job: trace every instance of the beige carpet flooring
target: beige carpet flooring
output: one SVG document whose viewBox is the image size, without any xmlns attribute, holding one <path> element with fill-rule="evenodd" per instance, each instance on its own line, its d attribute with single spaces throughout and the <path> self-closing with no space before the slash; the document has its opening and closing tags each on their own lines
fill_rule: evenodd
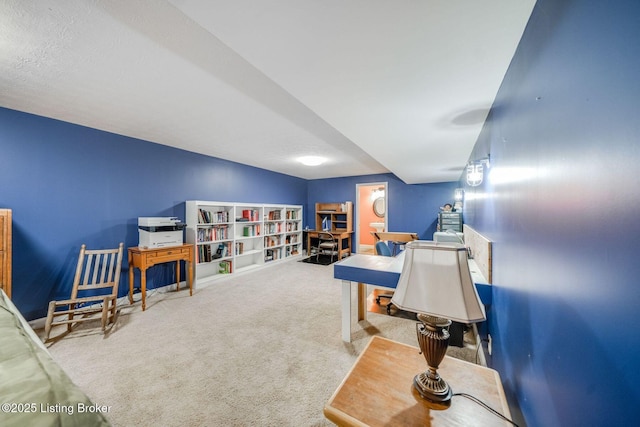
<svg viewBox="0 0 640 427">
<path fill-rule="evenodd" d="M 188 291 L 172 292 L 156 291 L 148 294 L 146 311 L 142 312 L 139 301 L 130 306 L 124 298 L 117 323 L 106 335 L 101 334 L 99 323 L 87 322 L 82 328 L 49 345 L 49 351 L 77 385 L 81 387 L 96 404 L 111 406 L 107 416 L 114 426 L 317 426 L 332 425 L 323 416 L 323 407 L 372 336 L 379 335 L 416 346 L 414 321 L 369 312 L 368 321 L 352 326 L 353 343 L 344 343 L 341 339 L 340 281 L 333 279 L 333 267 L 294 262 L 285 263 L 222 279 L 200 287 L 190 297 Z M 451 347 L 450 354 L 466 358 L 469 351 Z M 53 329 L 52 336 L 65 330 Z"/>
</svg>

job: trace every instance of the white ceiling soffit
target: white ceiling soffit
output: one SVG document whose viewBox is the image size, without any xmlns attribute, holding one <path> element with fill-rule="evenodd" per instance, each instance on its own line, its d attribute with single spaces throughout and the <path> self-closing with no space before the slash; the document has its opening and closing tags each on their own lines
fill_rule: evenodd
<svg viewBox="0 0 640 427">
<path fill-rule="evenodd" d="M 5 0 L 0 3 L 0 105 L 308 179 L 392 172 L 409 184 L 458 180 L 534 6 L 535 0 L 447 0 L 401 1 L 287 0 L 273 1 L 239 0 L 132 1 L 42 0 L 35 2 Z M 301 165 L 294 159 L 306 155 L 325 156 L 328 163 L 314 168 Z"/>
</svg>

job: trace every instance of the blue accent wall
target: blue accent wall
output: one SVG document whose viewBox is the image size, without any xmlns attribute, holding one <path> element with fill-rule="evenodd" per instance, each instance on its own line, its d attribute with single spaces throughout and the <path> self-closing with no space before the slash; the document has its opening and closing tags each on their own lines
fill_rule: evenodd
<svg viewBox="0 0 640 427">
<path fill-rule="evenodd" d="M 493 300 L 488 328 L 493 338 L 492 366 L 500 372 L 512 410 L 521 426 L 629 425 L 640 416 L 640 335 L 635 328 L 640 300 L 640 265 L 635 254 L 640 200 L 637 172 L 640 158 L 640 24 L 640 2 L 634 0 L 603 1 L 599 0 L 538 0 L 531 18 L 471 158 L 491 157 L 491 167 L 482 186 L 466 189 L 464 220 L 493 241 Z M 305 204 L 305 223 L 313 227 L 314 202 L 355 200 L 356 183 L 389 181 L 389 229 L 417 231 L 427 239 L 435 229 L 435 212 L 452 194 L 457 183 L 407 185 L 391 174 L 308 181 L 126 137 L 0 108 L 0 206 L 13 208 L 13 281 L 14 301 L 28 320 L 43 316 L 49 299 L 66 293 L 80 243 L 92 246 L 137 245 L 137 216 L 184 215 L 185 199 L 269 202 Z M 171 277 L 161 269 L 149 277 L 159 285 L 171 282 Z"/>
<path fill-rule="evenodd" d="M 124 242 L 126 247 L 138 245 L 137 218 L 141 216 L 176 216 L 185 221 L 185 199 L 240 202 L 281 203 L 305 205 L 307 201 L 307 181 L 286 175 L 55 120 L 0 108 L 0 207 L 13 208 L 13 301 L 28 320 L 45 316 L 48 300 L 68 296 L 80 245 L 84 243 L 90 248 L 116 247 L 119 242 Z M 148 270 L 148 286 L 152 288 L 173 283 L 173 268 L 169 265 L 160 265 Z M 126 295 L 128 266 L 125 255 L 119 293 Z M 136 282 L 140 276 L 136 270 Z"/>
<path fill-rule="evenodd" d="M 422 240 L 432 240 L 437 224 L 437 214 L 445 203 L 453 203 L 454 190 L 459 187 L 459 182 L 450 182 L 426 184 L 406 184 L 393 174 L 372 175 L 313 180 L 309 181 L 308 190 L 308 199 L 305 222 L 311 229 L 315 228 L 315 202 L 338 202 L 351 201 L 356 203 L 356 184 L 364 184 L 378 182 L 387 182 L 388 226 L 389 231 L 410 232 L 416 232 Z"/>
<path fill-rule="evenodd" d="M 492 365 L 500 372 L 512 409 L 530 426 L 600 426 L 636 424 L 640 411 L 640 335 L 635 327 L 640 305 L 640 264 L 637 259 L 637 239 L 640 235 L 638 169 L 640 158 L 640 1 L 605 2 L 593 0 L 556 1 L 538 0 L 531 18 L 471 157 L 478 160 L 490 154 L 491 166 L 487 179 L 480 187 L 466 188 L 465 221 L 493 240 L 493 303 L 489 330 L 493 339 Z"/>
</svg>

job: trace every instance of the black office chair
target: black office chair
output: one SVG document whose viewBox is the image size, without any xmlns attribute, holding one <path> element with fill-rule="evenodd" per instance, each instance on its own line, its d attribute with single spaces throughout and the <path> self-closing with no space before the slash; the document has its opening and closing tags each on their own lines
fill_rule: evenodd
<svg viewBox="0 0 640 427">
<path fill-rule="evenodd" d="M 387 243 L 383 241 L 378 241 L 375 246 L 376 254 L 382 256 L 387 256 L 389 257 L 393 255 Z M 379 306 L 381 303 L 381 298 L 392 298 L 393 294 L 379 294 L 376 298 L 376 302 Z M 386 306 L 387 314 L 391 314 L 391 310 L 392 304 L 390 301 Z"/>
</svg>

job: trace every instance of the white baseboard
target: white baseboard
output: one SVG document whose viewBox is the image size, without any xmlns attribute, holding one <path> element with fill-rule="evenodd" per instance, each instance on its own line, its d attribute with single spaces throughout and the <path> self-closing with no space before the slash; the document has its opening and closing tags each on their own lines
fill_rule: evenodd
<svg viewBox="0 0 640 427">
<path fill-rule="evenodd" d="M 358 248 L 358 253 L 371 252 L 375 252 L 374 249 L 374 245 L 363 244 L 359 244 L 357 250 Z"/>
<path fill-rule="evenodd" d="M 147 298 L 155 293 L 166 293 L 171 291 L 175 291 L 177 287 L 175 282 L 172 284 L 168 285 L 151 289 L 147 289 Z M 40 329 L 44 329 L 46 321 L 46 316 L 41 318 L 35 319 L 28 322 L 30 327 L 35 330 Z M 129 305 L 128 295 L 124 295 L 126 296 L 119 297 L 116 304 L 120 307 L 121 306 Z M 181 291 L 182 290 L 189 287 L 186 281 L 181 281 L 180 286 Z M 139 299 L 134 299 L 134 304 L 140 301 L 140 293 L 138 293 L 133 295 Z M 194 286 L 195 289 L 195 283 Z"/>
</svg>

